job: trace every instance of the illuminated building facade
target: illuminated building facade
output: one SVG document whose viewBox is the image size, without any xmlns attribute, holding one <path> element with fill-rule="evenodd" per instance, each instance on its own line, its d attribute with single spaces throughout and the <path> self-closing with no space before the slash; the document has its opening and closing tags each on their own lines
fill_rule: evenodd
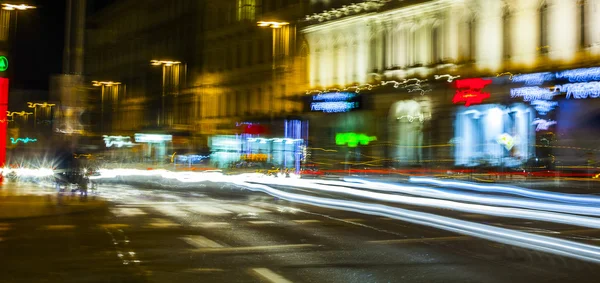
<svg viewBox="0 0 600 283">
<path fill-rule="evenodd" d="M 316 126 L 312 121 L 311 137 L 319 133 L 324 140 L 316 144 L 330 145 L 337 131 L 348 131 L 348 121 L 355 121 L 352 131 L 378 136 L 378 144 L 361 149 L 360 156 L 368 155 L 400 165 L 423 164 L 427 161 L 444 162 L 459 166 L 488 165 L 518 167 L 536 156 L 547 157 L 550 152 L 540 153 L 540 144 L 559 143 L 557 133 L 568 136 L 561 128 L 561 114 L 576 106 L 571 106 L 578 97 L 593 100 L 596 78 L 587 78 L 585 86 L 568 84 L 558 78 L 543 84 L 522 84 L 527 78 L 512 75 L 552 71 L 561 71 L 600 64 L 600 1 L 543 0 L 468 0 L 395 1 L 360 1 L 360 8 L 341 7 L 306 16 L 305 26 L 300 30 L 307 42 L 309 89 L 316 89 L 335 94 L 340 90 L 347 91 L 349 86 L 361 86 L 364 105 L 360 110 L 336 111 L 332 113 L 311 113 L 312 120 L 323 121 Z M 522 97 L 545 96 L 557 84 L 562 90 L 551 99 L 534 99 L 524 102 Z M 457 78 L 474 80 L 465 86 Z M 578 142 L 572 136 L 568 142 Z M 486 83 L 472 83 L 478 80 Z"/>
<path fill-rule="evenodd" d="M 105 126 L 104 134 L 125 134 L 131 136 L 142 129 L 173 129 L 187 131 L 197 118 L 194 113 L 197 109 L 194 103 L 195 99 L 194 95 L 184 90 L 187 85 L 186 78 L 188 70 L 196 68 L 197 60 L 202 51 L 202 46 L 196 42 L 201 31 L 202 1 L 187 0 L 169 1 L 152 0 L 148 1 L 122 0 L 110 5 L 89 18 L 86 42 L 86 68 L 90 89 L 94 86 L 92 96 L 98 119 L 104 111 L 104 120 L 110 126 Z M 92 81 L 105 82 L 115 82 L 111 84 L 92 84 Z M 162 63 L 151 63 L 153 59 Z M 101 125 L 95 125 L 99 132 Z"/>
</svg>

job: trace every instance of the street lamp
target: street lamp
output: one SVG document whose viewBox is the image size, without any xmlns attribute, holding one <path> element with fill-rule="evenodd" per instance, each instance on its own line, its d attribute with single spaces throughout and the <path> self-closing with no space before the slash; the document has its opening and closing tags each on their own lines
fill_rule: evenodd
<svg viewBox="0 0 600 283">
<path fill-rule="evenodd" d="M 97 87 L 101 87 L 101 132 L 104 133 L 105 131 L 104 111 L 105 97 L 104 99 L 105 93 L 105 88 L 108 87 L 117 87 L 122 84 L 121 82 L 109 81 L 92 81 L 92 86 Z"/>
<path fill-rule="evenodd" d="M 2 9 L 12 11 L 23 11 L 31 9 L 36 9 L 37 7 L 29 5 L 23 4 L 17 4 L 19 5 L 3 3 L 2 5 Z"/>
<path fill-rule="evenodd" d="M 152 66 L 162 66 L 162 83 L 161 106 L 161 116 L 159 120 L 161 121 L 161 125 L 164 126 L 166 123 L 165 105 L 166 93 L 166 78 L 167 80 L 166 73 L 166 68 L 182 64 L 183 63 L 179 61 L 163 60 L 151 60 L 150 62 Z M 186 66 L 184 63 L 185 67 L 187 69 L 187 65 Z M 187 70 L 186 69 L 185 71 L 187 74 Z M 177 102 L 174 104 L 177 105 Z M 187 75 L 186 73 L 184 76 Z"/>
<path fill-rule="evenodd" d="M 37 108 L 38 106 L 41 108 L 50 108 L 50 111 L 52 107 L 56 106 L 56 104 L 52 104 L 45 102 L 41 103 L 27 102 L 28 106 L 28 108 L 33 108 L 34 110 L 34 128 L 36 127 L 37 123 Z"/>
<path fill-rule="evenodd" d="M 20 111 L 21 112 L 16 112 L 6 111 L 7 113 L 7 117 L 11 117 L 13 119 L 8 121 L 14 121 L 14 115 L 15 115 L 27 118 L 29 114 L 30 115 L 35 113 L 30 112 Z"/>
</svg>

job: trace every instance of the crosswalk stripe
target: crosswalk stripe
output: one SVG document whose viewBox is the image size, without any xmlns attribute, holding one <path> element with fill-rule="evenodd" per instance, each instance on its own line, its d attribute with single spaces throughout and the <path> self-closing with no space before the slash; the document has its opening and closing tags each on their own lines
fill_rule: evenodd
<svg viewBox="0 0 600 283">
<path fill-rule="evenodd" d="M 154 222 L 149 223 L 149 226 L 155 228 L 166 228 L 179 226 L 181 225 L 168 220 L 159 218 L 155 218 L 151 220 Z"/>
<path fill-rule="evenodd" d="M 253 271 L 261 277 L 273 283 L 292 283 L 292 282 L 280 275 L 274 272 L 267 268 L 253 268 L 252 271 Z"/>
<path fill-rule="evenodd" d="M 322 221 L 318 220 L 312 219 L 307 219 L 305 220 L 292 220 L 292 221 L 300 224 L 311 223 L 318 223 Z"/>
<path fill-rule="evenodd" d="M 271 221 L 248 221 L 248 223 L 253 224 L 259 225 L 268 224 L 274 224 L 277 222 Z"/>
<path fill-rule="evenodd" d="M 316 247 L 316 245 L 310 244 L 292 244 L 288 245 L 281 245 L 259 246 L 233 247 L 211 248 L 202 248 L 194 250 L 195 252 L 208 253 L 224 253 L 247 252 L 263 252 L 276 250 L 299 249 L 305 248 Z"/>
<path fill-rule="evenodd" d="M 75 225 L 45 225 L 41 227 L 41 229 L 46 230 L 70 230 L 75 228 Z"/>
<path fill-rule="evenodd" d="M 127 224 L 100 224 L 100 227 L 107 229 L 117 229 L 126 228 L 130 226 Z"/>
<path fill-rule="evenodd" d="M 187 243 L 197 248 L 220 248 L 224 246 L 220 244 L 205 237 L 198 235 L 194 235 L 192 236 L 182 237 L 181 239 L 183 240 Z"/>
<path fill-rule="evenodd" d="M 187 216 L 187 213 L 184 211 L 176 207 L 163 205 L 162 206 L 158 206 L 152 207 L 156 210 L 165 215 L 175 217 L 183 217 Z"/>
<path fill-rule="evenodd" d="M 220 208 L 231 211 L 237 213 L 269 213 L 269 211 L 264 209 L 259 208 L 246 205 L 228 204 L 222 204 L 224 205 L 219 205 Z"/>
<path fill-rule="evenodd" d="M 198 214 L 211 215 L 221 215 L 230 214 L 233 212 L 209 205 L 199 204 L 200 205 L 191 206 L 187 206 L 186 209 L 193 212 Z"/>
<path fill-rule="evenodd" d="M 384 240 L 380 240 L 368 241 L 368 243 L 379 244 L 408 244 L 412 243 L 435 242 L 458 241 L 473 239 L 471 237 L 467 236 L 450 236 L 448 237 L 443 237 L 421 238 L 416 238 L 400 239 Z"/>
<path fill-rule="evenodd" d="M 201 223 L 197 223 L 192 225 L 193 226 L 207 228 L 213 228 L 224 227 L 230 225 L 230 223 L 226 222 L 205 222 Z"/>
<path fill-rule="evenodd" d="M 138 208 L 130 208 L 120 207 L 118 208 L 113 208 L 112 207 L 111 212 L 119 217 L 137 216 L 140 215 L 146 215 L 147 213 Z"/>
</svg>

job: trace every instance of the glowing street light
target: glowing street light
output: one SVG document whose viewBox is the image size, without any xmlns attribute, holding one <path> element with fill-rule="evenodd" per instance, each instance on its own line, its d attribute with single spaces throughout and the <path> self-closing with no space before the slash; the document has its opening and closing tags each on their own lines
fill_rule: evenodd
<svg viewBox="0 0 600 283">
<path fill-rule="evenodd" d="M 2 5 L 2 9 L 10 11 L 16 10 L 19 11 L 23 11 L 31 9 L 36 9 L 37 7 L 29 5 L 23 4 L 17 4 L 19 5 L 3 3 Z"/>
<path fill-rule="evenodd" d="M 7 117 L 11 117 L 13 119 L 8 121 L 14 121 L 14 115 L 15 115 L 27 118 L 29 114 L 30 115 L 35 113 L 30 112 L 20 111 L 21 112 L 16 112 L 6 111 L 7 113 Z"/>
<path fill-rule="evenodd" d="M 169 67 L 169 66 L 181 64 L 181 62 L 179 61 L 160 60 L 159 60 L 151 60 L 151 65 L 155 66 L 159 66 L 161 65 Z"/>
<path fill-rule="evenodd" d="M 92 81 L 92 86 L 97 87 L 101 87 L 101 130 L 103 134 L 105 130 L 104 114 L 105 110 L 104 111 L 105 97 L 105 87 L 117 87 L 122 84 L 121 82 L 109 81 Z"/>
<path fill-rule="evenodd" d="M 51 108 L 57 105 L 46 102 L 41 103 L 27 102 L 28 106 L 28 108 L 33 108 L 34 110 L 34 128 L 36 127 L 37 123 L 37 107 L 44 108 Z"/>
<path fill-rule="evenodd" d="M 92 85 L 97 87 L 104 86 L 111 86 L 120 85 L 121 83 L 122 82 L 106 81 L 92 81 Z"/>
<path fill-rule="evenodd" d="M 162 85 L 161 108 L 161 116 L 159 120 L 162 123 L 163 127 L 166 123 L 165 110 L 165 100 L 166 92 L 165 87 L 167 77 L 166 76 L 166 68 L 169 67 L 182 64 L 183 63 L 179 61 L 163 60 L 151 60 L 150 62 L 152 66 L 162 66 Z M 187 64 L 184 64 L 185 71 L 187 76 Z M 174 104 L 177 105 L 177 103 Z"/>
<path fill-rule="evenodd" d="M 260 21 L 256 23 L 260 27 L 266 27 L 277 28 L 281 28 L 282 26 L 289 25 L 289 23 L 287 22 L 266 21 L 265 21 Z"/>
</svg>

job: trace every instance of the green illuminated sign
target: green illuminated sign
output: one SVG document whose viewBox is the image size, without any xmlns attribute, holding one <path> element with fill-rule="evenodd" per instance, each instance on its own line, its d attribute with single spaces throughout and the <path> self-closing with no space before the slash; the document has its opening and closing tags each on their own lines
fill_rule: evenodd
<svg viewBox="0 0 600 283">
<path fill-rule="evenodd" d="M 4 56 L 0 56 L 0 71 L 6 71 L 8 68 L 8 59 Z"/>
<path fill-rule="evenodd" d="M 336 136 L 336 145 L 348 145 L 348 147 L 356 147 L 359 145 L 357 144 L 363 145 L 367 145 L 372 141 L 374 141 L 378 139 L 374 136 L 368 136 L 364 134 L 350 133 L 337 133 Z"/>
</svg>

